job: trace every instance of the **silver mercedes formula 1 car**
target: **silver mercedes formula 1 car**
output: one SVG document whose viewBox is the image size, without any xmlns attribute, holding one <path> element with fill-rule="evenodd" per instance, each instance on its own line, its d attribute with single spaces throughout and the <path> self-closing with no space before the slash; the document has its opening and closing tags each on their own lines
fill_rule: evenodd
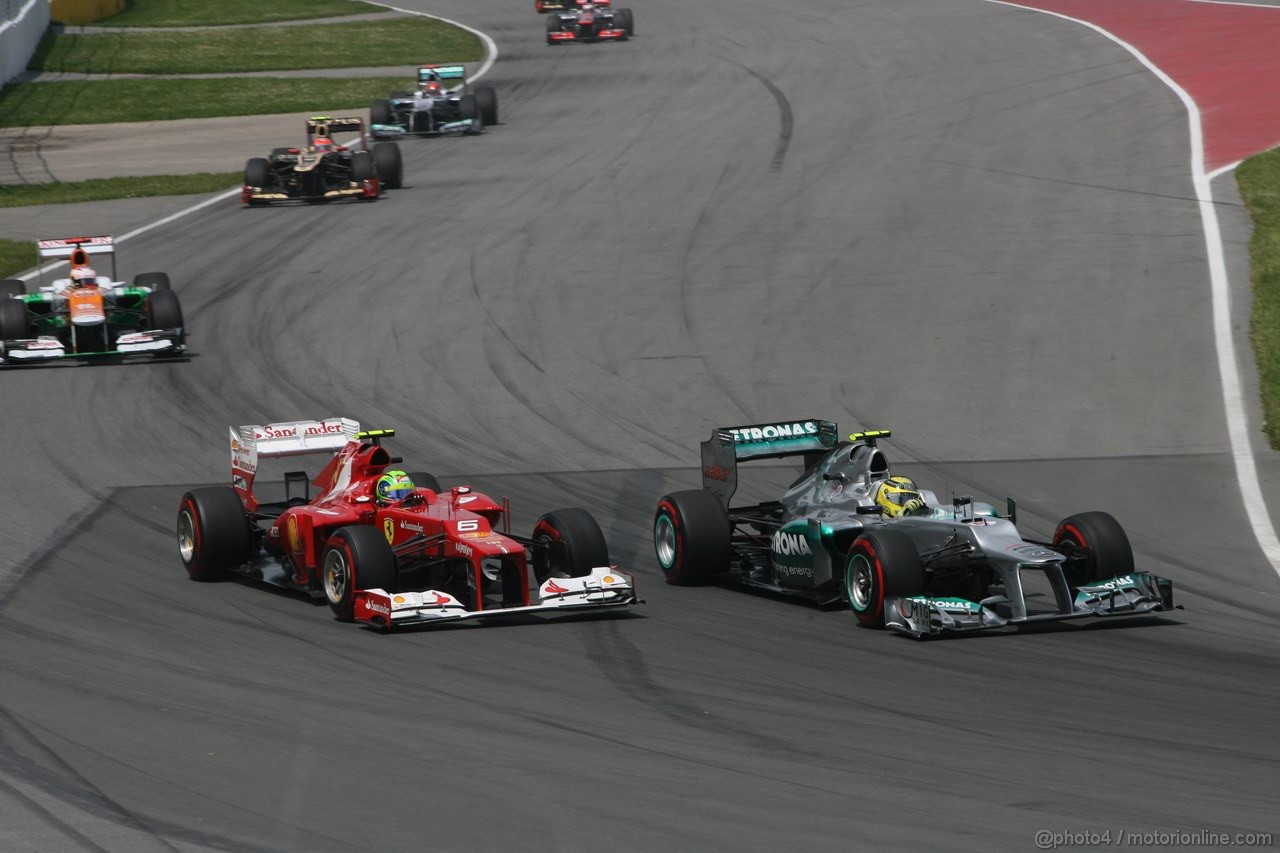
<svg viewBox="0 0 1280 853">
<path fill-rule="evenodd" d="M 1173 609 L 1171 581 L 1136 569 L 1126 532 L 1110 514 L 1095 511 L 1069 516 L 1059 524 L 1051 543 L 1025 539 L 1016 526 L 1016 503 L 1010 498 L 1004 516 L 991 505 L 956 496 L 946 505 L 905 477 L 894 476 L 878 441 L 890 437 L 888 429 L 856 433 L 839 442 L 835 422 L 807 420 L 718 429 L 701 445 L 703 488 L 669 494 L 659 500 L 653 524 L 656 555 L 669 584 L 692 585 L 721 579 L 829 604 L 846 601 L 862 625 L 886 628 L 915 637 L 1088 617 L 1134 616 Z M 806 470 L 777 501 L 733 507 L 740 462 L 802 455 Z"/>
</svg>

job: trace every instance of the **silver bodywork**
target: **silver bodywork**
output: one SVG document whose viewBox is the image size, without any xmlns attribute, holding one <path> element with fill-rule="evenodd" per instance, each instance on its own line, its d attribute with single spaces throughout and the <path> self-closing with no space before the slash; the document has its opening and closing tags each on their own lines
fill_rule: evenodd
<svg viewBox="0 0 1280 853">
<path fill-rule="evenodd" d="M 876 442 L 888 431 L 857 441 L 836 441 L 834 423 L 810 420 L 717 430 L 702 446 L 704 487 L 721 497 L 734 531 L 731 578 L 744 584 L 832 603 L 860 595 L 859 578 L 849 575 L 848 549 L 861 534 L 881 530 L 899 531 L 911 540 L 924 565 L 929 584 L 924 594 L 884 599 L 885 627 L 916 636 L 954 630 L 1003 627 L 1012 624 L 1093 616 L 1131 615 L 1172 608 L 1171 583 L 1139 571 L 1075 588 L 1065 572 L 1075 555 L 1068 549 L 1025 538 L 1017 528 L 1012 500 L 1004 517 L 993 506 L 962 497 L 943 505 L 932 491 L 921 489 L 925 510 L 896 518 L 883 515 L 875 500 L 876 488 L 891 475 L 889 461 Z M 806 470 L 776 501 L 747 507 L 731 507 L 739 460 L 805 455 Z"/>
</svg>

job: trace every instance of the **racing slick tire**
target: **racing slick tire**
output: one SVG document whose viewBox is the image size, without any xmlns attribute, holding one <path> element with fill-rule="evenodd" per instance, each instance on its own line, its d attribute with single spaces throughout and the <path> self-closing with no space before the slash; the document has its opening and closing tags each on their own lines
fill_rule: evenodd
<svg viewBox="0 0 1280 853">
<path fill-rule="evenodd" d="M 414 485 L 415 488 L 426 488 L 438 494 L 442 491 L 439 481 L 434 475 L 426 472 L 407 472 L 407 475 Z"/>
<path fill-rule="evenodd" d="M 393 189 L 401 189 L 403 178 L 403 166 L 400 148 L 396 142 L 377 142 L 372 149 L 372 154 L 378 178 L 384 188 Z"/>
<path fill-rule="evenodd" d="M 8 298 L 0 300 L 0 340 L 28 339 L 34 337 L 29 313 L 24 302 L 16 299 Z"/>
<path fill-rule="evenodd" d="M 171 283 L 167 273 L 161 272 L 150 272 L 138 274 L 134 277 L 133 284 L 134 287 L 147 287 L 153 290 L 172 290 Z"/>
<path fill-rule="evenodd" d="M 19 279 L 9 279 L 5 280 L 0 280 L 0 299 L 7 299 L 22 296 L 27 293 L 26 283 Z"/>
<path fill-rule="evenodd" d="M 559 42 L 552 38 L 552 34 L 562 31 L 562 22 L 558 15 L 554 15 L 547 20 L 546 28 L 547 36 L 546 40 L 549 45 L 555 45 Z"/>
<path fill-rule="evenodd" d="M 184 494 L 180 502 L 177 523 L 177 536 L 180 556 L 190 578 L 196 581 L 205 582 L 217 580 L 225 576 L 227 570 L 248 562 L 253 555 L 253 543 L 248 516 L 239 495 L 228 485 L 195 489 Z"/>
<path fill-rule="evenodd" d="M 270 184 L 271 176 L 271 171 L 268 161 L 264 158 L 252 158 L 247 161 L 244 174 L 244 181 L 247 186 L 260 187 L 265 187 Z"/>
<path fill-rule="evenodd" d="M 498 124 L 498 102 L 496 92 L 491 86 L 480 86 L 475 89 L 474 94 L 479 110 L 481 118 L 485 126 L 493 126 Z"/>
<path fill-rule="evenodd" d="M 883 628 L 885 624 L 884 602 L 888 598 L 911 596 L 925 594 L 926 579 L 923 562 L 912 540 L 899 530 L 878 529 L 863 533 L 856 538 L 848 550 L 843 584 L 846 598 L 860 624 L 868 627 Z"/>
<path fill-rule="evenodd" d="M 654 518 L 654 545 L 657 558 L 667 583 L 675 585 L 697 585 L 709 582 L 715 575 L 727 572 L 732 557 L 731 528 L 726 510 L 716 495 L 703 489 L 676 492 L 666 495 L 659 501 Z"/>
<path fill-rule="evenodd" d="M 354 596 L 357 590 L 379 588 L 391 592 L 395 590 L 398 572 L 396 557 L 382 532 L 374 527 L 359 525 L 351 525 L 337 529 L 328 540 L 321 555 L 321 584 L 326 598 L 338 621 L 353 621 Z"/>
<path fill-rule="evenodd" d="M 389 125 L 394 123 L 394 115 L 390 99 L 379 99 L 372 101 L 370 109 L 370 125 L 374 124 Z"/>
<path fill-rule="evenodd" d="M 351 181 L 361 183 L 377 177 L 377 171 L 372 154 L 366 151 L 358 151 L 351 155 Z"/>
<path fill-rule="evenodd" d="M 1064 569 L 1067 579 L 1073 588 L 1090 582 L 1124 575 L 1135 570 L 1131 545 L 1123 528 L 1115 518 L 1106 512 L 1092 511 L 1070 516 L 1060 522 L 1054 534 L 1053 547 L 1069 557 Z"/>
<path fill-rule="evenodd" d="M 623 8 L 614 11 L 614 17 L 618 27 L 625 31 L 627 38 L 635 37 L 633 11 L 629 8 Z"/>
<path fill-rule="evenodd" d="M 159 329 L 184 328 L 184 320 L 177 295 L 171 290 L 156 290 L 147 295 L 144 303 L 145 313 L 150 329 L 154 330 Z"/>
<path fill-rule="evenodd" d="M 576 577 L 589 574 L 592 568 L 610 566 L 607 543 L 597 522 L 587 510 L 579 508 L 564 508 L 544 514 L 534 526 L 532 537 L 547 549 L 546 560 L 534 561 L 536 579 L 539 585 L 554 577 Z"/>
</svg>

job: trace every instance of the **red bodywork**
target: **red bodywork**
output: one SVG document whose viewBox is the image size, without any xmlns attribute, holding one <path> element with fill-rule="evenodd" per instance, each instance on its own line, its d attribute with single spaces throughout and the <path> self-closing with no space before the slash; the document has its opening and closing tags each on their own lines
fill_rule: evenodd
<svg viewBox="0 0 1280 853">
<path fill-rule="evenodd" d="M 468 605 L 471 610 L 483 610 L 483 570 L 486 560 L 499 562 L 503 571 L 518 571 L 518 589 L 522 591 L 521 604 L 529 605 L 528 561 L 524 545 L 494 529 L 506 518 L 506 505 L 461 486 L 441 494 L 422 487 L 401 501 L 380 507 L 374 498 L 374 487 L 379 477 L 393 465 L 389 453 L 378 444 L 351 439 L 311 482 L 321 492 L 306 504 L 288 507 L 274 521 L 263 542 L 268 552 L 284 557 L 293 572 L 293 583 L 302 586 L 320 586 L 320 557 L 330 536 L 341 526 L 370 525 L 381 531 L 399 557 L 411 560 L 459 559 L 470 563 L 476 594 Z M 251 513 L 260 507 L 252 491 L 253 473 L 235 455 L 237 448 L 233 445 L 233 486 Z"/>
</svg>

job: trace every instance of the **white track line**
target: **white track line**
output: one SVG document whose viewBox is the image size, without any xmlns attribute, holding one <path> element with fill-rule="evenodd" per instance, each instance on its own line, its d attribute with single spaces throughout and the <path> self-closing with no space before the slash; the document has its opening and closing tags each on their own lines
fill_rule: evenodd
<svg viewBox="0 0 1280 853">
<path fill-rule="evenodd" d="M 485 46 L 487 57 L 475 74 L 468 78 L 468 83 L 480 78 L 490 70 L 498 57 L 498 49 L 493 39 L 484 32 L 455 21 L 426 13 L 375 2 L 371 4 L 408 14 L 431 18 L 456 26 L 477 36 Z M 219 202 L 233 197 L 241 192 L 241 187 L 236 187 L 165 217 L 132 230 L 116 238 L 115 243 L 121 243 L 182 218 Z M 66 265 L 68 261 L 57 261 L 34 269 L 17 277 L 25 282 L 44 273 Z"/>
<path fill-rule="evenodd" d="M 1127 50 L 1181 99 L 1189 117 L 1192 177 L 1205 237 L 1212 298 L 1213 328 L 1230 443 L 1237 480 L 1248 519 L 1258 544 L 1276 574 L 1280 577 L 1280 545 L 1261 488 L 1249 433 L 1247 413 L 1232 329 L 1230 306 L 1230 286 L 1219 222 L 1213 198 L 1211 182 L 1213 178 L 1231 171 L 1237 163 L 1205 173 L 1202 122 L 1199 106 L 1186 91 L 1135 47 L 1099 26 L 1085 20 L 1004 0 L 984 0 L 992 3 L 1050 15 L 1088 27 Z"/>
</svg>

